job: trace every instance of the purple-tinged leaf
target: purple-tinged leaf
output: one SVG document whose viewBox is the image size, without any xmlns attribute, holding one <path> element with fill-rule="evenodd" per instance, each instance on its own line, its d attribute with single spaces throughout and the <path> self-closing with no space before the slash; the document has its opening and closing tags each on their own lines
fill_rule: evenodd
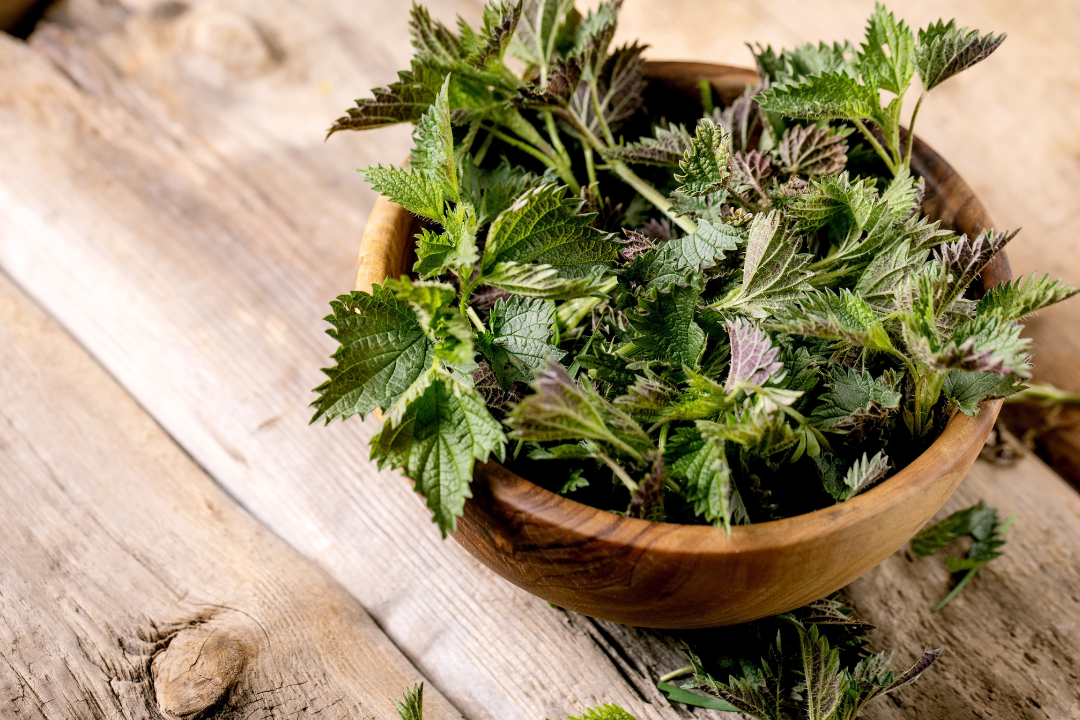
<svg viewBox="0 0 1080 720">
<path fill-rule="evenodd" d="M 739 383 L 746 382 L 756 385 L 761 385 L 783 368 L 783 362 L 779 360 L 780 349 L 773 346 L 772 341 L 767 333 L 743 318 L 726 321 L 725 326 L 729 335 L 731 347 L 731 368 L 724 388 L 727 393 L 733 391 Z"/>
<path fill-rule="evenodd" d="M 850 132 L 843 132 L 811 125 L 806 127 L 796 126 L 786 129 L 778 146 L 783 171 L 788 174 L 827 175 L 838 173 L 843 170 L 847 162 L 847 145 L 844 139 Z"/>
</svg>

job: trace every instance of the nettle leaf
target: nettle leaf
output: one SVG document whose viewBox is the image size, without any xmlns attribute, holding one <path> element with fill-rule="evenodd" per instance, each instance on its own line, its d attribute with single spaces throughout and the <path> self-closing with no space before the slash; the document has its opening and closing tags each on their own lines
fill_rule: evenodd
<svg viewBox="0 0 1080 720">
<path fill-rule="evenodd" d="M 630 324 L 636 332 L 633 344 L 650 357 L 672 362 L 676 369 L 684 365 L 696 370 L 705 344 L 705 333 L 694 320 L 696 305 L 703 288 L 701 276 L 693 272 L 683 284 L 674 284 L 664 291 L 653 290 L 647 294 L 639 297 L 637 306 L 628 316 Z"/>
<path fill-rule="evenodd" d="M 516 30 L 508 46 L 509 53 L 535 67 L 546 67 L 554 53 L 558 32 L 573 4 L 573 0 L 526 0 L 523 5 L 520 18 Z"/>
<path fill-rule="evenodd" d="M 609 2 L 600 2 L 594 13 L 591 9 L 588 14 L 578 25 L 575 31 L 575 42 L 569 54 L 582 57 L 585 81 L 591 81 L 600 77 L 600 70 L 607 56 L 609 47 L 615 32 L 622 0 L 613 0 Z"/>
<path fill-rule="evenodd" d="M 514 4 L 491 2 L 485 6 L 483 14 L 483 29 L 478 39 L 478 46 L 470 55 L 468 59 L 471 64 L 477 67 L 496 71 L 517 28 L 523 7 L 523 0 L 519 0 Z"/>
<path fill-rule="evenodd" d="M 488 235 L 483 260 L 484 274 L 500 262 L 532 263 L 536 262 L 553 266 L 565 277 L 578 277 L 590 274 L 607 263 L 617 260 L 620 244 L 614 236 L 597 230 L 589 225 L 595 214 L 577 215 L 583 201 L 576 198 L 565 198 L 566 188 L 553 184 L 546 184 L 529 191 L 519 198 L 492 223 Z"/>
<path fill-rule="evenodd" d="M 775 210 L 767 214 L 761 213 L 755 215 L 750 227 L 743 269 L 743 282 L 735 291 L 712 307 L 716 310 L 733 310 L 758 318 L 766 318 L 771 311 L 803 296 L 810 288 L 808 281 L 811 275 L 807 268 L 813 256 L 798 253 L 799 241 L 797 237 L 780 229 L 781 215 Z"/>
<path fill-rule="evenodd" d="M 397 299 L 390 289 L 374 285 L 371 294 L 358 291 L 340 297 L 331 304 L 334 313 L 325 319 L 335 327 L 327 332 L 342 345 L 334 352 L 335 367 L 322 370 L 330 378 L 314 390 L 321 395 L 311 406 L 317 409 L 312 422 L 323 419 L 328 423 L 335 418 L 345 418 L 355 414 L 363 417 L 376 408 L 385 411 L 397 402 L 434 362 L 434 344 L 425 334 L 415 314 L 406 302 Z"/>
<path fill-rule="evenodd" d="M 688 216 L 696 220 L 706 220 L 715 225 L 725 224 L 722 214 L 724 204 L 730 194 L 726 188 L 710 194 L 699 196 L 690 196 L 678 191 L 672 193 L 670 197 L 672 204 L 672 210 L 679 216 Z"/>
<path fill-rule="evenodd" d="M 465 57 L 468 51 L 460 38 L 439 21 L 433 19 L 425 6 L 413 4 L 410 15 L 409 28 L 413 46 L 416 50 L 416 57 L 422 61 L 428 61 L 443 66 L 451 66 Z"/>
<path fill-rule="evenodd" d="M 580 84 L 571 100 L 569 109 L 579 123 L 595 135 L 601 134 L 601 125 L 595 111 L 598 105 L 608 128 L 614 130 L 642 106 L 643 99 L 642 95 L 646 86 L 644 57 L 640 56 L 646 47 L 635 43 L 622 46 L 611 53 L 596 71 L 597 103 L 593 101 L 591 89 L 587 83 Z M 583 77 L 588 78 L 589 60 L 585 60 Z"/>
<path fill-rule="evenodd" d="M 534 174 L 519 166 L 512 166 L 504 157 L 494 169 L 478 169 L 468 156 L 462 163 L 461 192 L 475 209 L 477 226 L 482 227 L 489 224 L 517 198 L 527 191 L 543 183 L 543 178 Z"/>
<path fill-rule="evenodd" d="M 940 21 L 918 31 L 918 40 L 915 50 L 915 61 L 924 89 L 928 91 L 951 77 L 983 60 L 995 51 L 1005 40 L 1006 34 L 980 36 L 979 31 L 966 28 L 957 28 L 955 20 L 950 20 L 947 24 Z"/>
<path fill-rule="evenodd" d="M 777 148 L 780 157 L 782 171 L 788 174 L 823 175 L 832 175 L 843 170 L 847 162 L 847 143 L 843 141 L 852 132 L 851 128 L 824 128 L 814 125 L 806 126 L 796 125 L 785 130 Z"/>
<path fill-rule="evenodd" d="M 838 73 L 825 73 L 801 78 L 801 84 L 772 86 L 756 99 L 762 109 L 793 118 L 811 120 L 857 119 L 877 118 L 881 111 L 878 94 L 875 88 L 863 85 L 850 75 Z"/>
<path fill-rule="evenodd" d="M 524 396 L 527 386 L 523 383 L 513 383 L 505 389 L 497 377 L 488 360 L 484 357 L 480 357 L 476 368 L 472 373 L 473 386 L 481 396 L 489 410 L 498 418 L 503 418 L 516 403 Z"/>
<path fill-rule="evenodd" d="M 846 500 L 868 488 L 881 479 L 887 474 L 890 468 L 889 457 L 879 450 L 873 457 L 868 459 L 867 454 L 863 453 L 862 457 L 854 462 L 843 479 L 844 492 L 833 496 L 839 501 Z"/>
<path fill-rule="evenodd" d="M 636 421 L 650 423 L 662 421 L 670 405 L 677 395 L 677 391 L 675 387 L 669 384 L 647 368 L 644 375 L 638 375 L 631 386 L 627 389 L 626 394 L 618 397 L 614 400 L 615 404 L 630 414 Z"/>
<path fill-rule="evenodd" d="M 654 137 L 643 137 L 637 142 L 621 146 L 611 147 L 603 151 L 603 155 L 607 158 L 631 163 L 675 167 L 679 166 L 686 152 L 690 150 L 693 138 L 683 125 L 676 124 L 665 127 L 657 126 L 654 131 Z"/>
<path fill-rule="evenodd" d="M 932 354 L 928 363 L 940 369 L 954 369 L 994 373 L 1002 375 L 1012 374 L 1024 378 L 1030 377 L 1030 339 L 1020 337 L 1022 326 L 996 315 L 977 317 L 957 327 L 943 348 Z"/>
<path fill-rule="evenodd" d="M 986 372 L 967 372 L 960 370 L 951 370 L 945 379 L 942 390 L 961 412 L 968 415 L 978 414 L 980 403 L 987 399 L 1005 397 L 1016 393 L 1024 388 L 1020 378 L 1012 376 Z"/>
<path fill-rule="evenodd" d="M 567 278 L 560 275 L 560 269 L 547 264 L 527 264 L 512 262 L 499 262 L 481 277 L 481 283 L 519 295 L 552 300 L 564 300 L 582 297 L 593 293 L 602 280 L 602 270 L 589 275 Z"/>
<path fill-rule="evenodd" d="M 859 70 L 867 84 L 902 95 L 907 88 L 914 72 L 914 59 L 915 37 L 903 21 L 897 22 L 892 12 L 887 11 L 884 5 L 876 2 L 874 11 L 870 17 L 866 31 L 866 41 L 859 56 Z"/>
<path fill-rule="evenodd" d="M 1064 301 L 1080 292 L 1080 288 L 1071 285 L 1060 280 L 1051 281 L 1048 274 L 1041 277 L 1029 276 L 1006 282 L 988 290 L 978 303 L 976 310 L 977 315 L 993 314 L 1009 320 L 1019 320 L 1050 305 Z"/>
<path fill-rule="evenodd" d="M 512 428 L 510 436 L 515 439 L 540 442 L 563 440 L 590 440 L 615 453 L 642 463 L 655 453 L 655 447 L 648 435 L 631 417 L 599 395 L 586 377 L 579 384 L 573 380 L 562 366 L 550 361 L 545 370 L 538 373 L 532 385 L 535 394 L 527 395 L 511 412 L 506 423 Z"/>
<path fill-rule="evenodd" d="M 909 241 L 903 240 L 892 245 L 876 255 L 861 273 L 855 286 L 854 293 L 878 311 L 887 312 L 895 306 L 896 287 L 925 264 L 926 252 L 914 250 Z"/>
<path fill-rule="evenodd" d="M 517 96 L 510 99 L 513 104 L 524 107 L 542 108 L 547 107 L 566 107 L 579 86 L 583 73 L 582 58 L 577 56 L 566 58 L 557 58 L 552 65 L 547 78 L 547 85 L 543 88 L 531 85 L 520 88 Z"/>
<path fill-rule="evenodd" d="M 747 151 L 751 149 L 751 141 L 755 132 L 761 129 L 761 138 L 770 137 L 771 129 L 763 118 L 763 114 L 755 99 L 756 91 L 753 87 L 747 86 L 743 93 L 724 109 L 718 112 L 714 110 L 713 119 L 730 134 L 731 142 L 731 149 L 739 151 Z M 761 149 L 765 149 L 763 141 L 759 140 L 758 145 Z"/>
<path fill-rule="evenodd" d="M 738 389 L 741 383 L 748 383 L 761 386 L 785 367 L 779 359 L 780 349 L 774 346 L 768 334 L 751 323 L 741 318 L 725 322 L 725 327 L 728 333 L 731 349 L 730 370 L 724 389 L 727 393 Z"/>
<path fill-rule="evenodd" d="M 438 183 L 426 175 L 395 166 L 384 166 L 380 164 L 359 170 L 362 177 L 372 185 L 372 189 L 402 206 L 411 212 L 437 222 L 441 220 L 445 205 L 443 189 Z"/>
<path fill-rule="evenodd" d="M 462 202 L 444 216 L 443 222 L 447 232 L 438 235 L 424 228 L 417 237 L 417 261 L 412 268 L 421 278 L 426 279 L 442 274 L 451 268 L 457 271 L 467 268 L 470 273 L 478 258 L 476 247 L 476 223 L 470 206 Z"/>
<path fill-rule="evenodd" d="M 466 318 L 450 305 L 458 299 L 456 287 L 446 283 L 423 281 L 413 281 L 406 277 L 398 279 L 387 279 L 385 288 L 394 292 L 397 299 L 408 303 L 416 317 L 423 332 L 434 345 L 433 350 L 435 357 L 454 365 L 468 366 L 474 363 L 473 332 Z"/>
<path fill-rule="evenodd" d="M 836 709 L 846 688 L 845 677 L 839 667 L 839 654 L 837 649 L 831 647 L 826 637 L 821 635 L 816 624 L 807 628 L 793 618 L 787 616 L 799 631 L 800 645 L 804 682 L 803 694 L 807 720 L 827 720 Z"/>
<path fill-rule="evenodd" d="M 422 720 L 423 698 L 423 684 L 422 682 L 405 692 L 401 701 L 396 703 L 396 709 L 401 720 Z"/>
<path fill-rule="evenodd" d="M 673 263 L 674 267 L 679 270 L 693 269 L 700 270 L 713 267 L 725 259 L 725 252 L 736 251 L 739 243 L 743 241 L 743 235 L 736 228 L 722 224 L 714 224 L 706 220 L 700 220 L 697 225 L 697 232 L 670 240 L 662 246 L 662 252 L 665 258 Z"/>
<path fill-rule="evenodd" d="M 875 378 L 867 371 L 858 372 L 852 369 L 838 368 L 833 371 L 829 385 L 829 391 L 823 395 L 811 416 L 824 428 L 853 429 L 869 424 L 878 424 L 887 418 L 890 411 L 897 410 L 903 395 L 896 390 L 895 377 Z"/>
<path fill-rule="evenodd" d="M 803 78 L 828 73 L 842 73 L 854 78 L 858 75 L 854 60 L 855 48 L 849 41 L 829 45 L 823 42 L 816 45 L 807 43 L 792 50 L 783 50 L 777 56 L 770 46 L 764 49 L 758 45 L 757 51 L 753 50 L 760 74 L 768 78 L 773 85 L 796 82 Z"/>
<path fill-rule="evenodd" d="M 482 337 L 481 343 L 490 359 L 492 368 L 503 387 L 508 388 L 515 382 L 527 382 L 533 379 L 533 370 L 541 367 L 549 357 L 555 360 L 561 360 L 566 353 L 549 343 L 553 332 L 555 305 L 551 300 L 532 299 L 516 296 L 505 300 L 497 300 L 491 311 L 489 323 L 491 330 Z"/>
<path fill-rule="evenodd" d="M 719 190 L 724 186 L 729 175 L 728 166 L 730 136 L 708 118 L 702 118 L 697 125 L 695 136 L 679 163 L 680 168 L 684 174 L 680 175 L 676 174 L 674 178 L 682 183 L 677 192 L 692 197 L 711 194 Z"/>
<path fill-rule="evenodd" d="M 416 490 L 423 495 L 443 536 L 456 530 L 456 518 L 462 514 L 466 498 L 471 497 L 470 486 L 474 460 L 486 461 L 492 452 L 501 459 L 506 439 L 501 427 L 485 406 L 483 398 L 473 389 L 443 372 L 429 371 L 427 387 L 404 407 L 399 416 L 388 415 L 386 424 L 371 440 L 371 454 L 380 469 L 386 465 L 399 469 L 414 481 Z"/>
<path fill-rule="evenodd" d="M 363 130 L 406 122 L 415 122 L 429 109 L 446 74 L 435 66 L 413 60 L 409 71 L 398 71 L 398 80 L 384 88 L 375 88 L 372 92 L 375 97 L 355 100 L 357 107 L 346 110 L 347 115 L 338 119 L 328 131 L 328 137 L 339 130 Z"/>
<path fill-rule="evenodd" d="M 846 171 L 838 175 L 811 180 L 810 192 L 799 198 L 789 209 L 789 214 L 799 219 L 798 227 L 809 232 L 829 225 L 831 237 L 842 239 L 857 233 L 867 226 L 874 209 L 877 192 L 873 178 L 856 178 L 852 181 Z"/>
<path fill-rule="evenodd" d="M 610 704 L 605 704 L 588 709 L 579 717 L 569 717 L 568 720 L 635 720 L 635 718 L 622 708 L 616 705 Z"/>
<path fill-rule="evenodd" d="M 991 533 L 997 521 L 997 510 L 987 506 L 980 500 L 976 505 L 953 513 L 944 519 L 921 530 L 911 541 L 911 549 L 917 555 L 925 557 L 933 554 L 962 536 L 979 534 L 984 537 Z"/>
<path fill-rule="evenodd" d="M 944 309 L 955 299 L 974 281 L 996 253 L 1002 249 L 1017 233 L 1008 231 L 996 232 L 991 229 L 982 231 L 973 242 L 965 235 L 952 243 L 943 244 L 935 250 L 934 257 L 948 272 L 947 286 L 941 289 L 940 309 Z"/>
<path fill-rule="evenodd" d="M 447 75 L 429 111 L 419 118 L 414 134 L 414 146 L 409 167 L 415 172 L 425 174 L 442 190 L 448 200 L 455 202 L 459 201 L 458 178 L 457 167 L 454 156 L 452 126 L 449 113 L 448 94 L 450 76 Z"/>
<path fill-rule="evenodd" d="M 736 518 L 736 509 L 743 507 L 737 491 L 732 481 L 723 442 L 704 438 L 697 428 L 679 428 L 668 441 L 664 453 L 664 462 L 670 476 L 680 482 L 686 501 L 693 503 L 695 513 L 730 535 L 731 522 Z"/>
<path fill-rule="evenodd" d="M 888 334 L 873 308 L 860 297 L 843 288 L 838 294 L 828 290 L 812 293 L 776 311 L 766 324 L 772 330 L 831 340 L 843 340 L 859 346 L 881 351 L 893 351 L 893 346 Z"/>
<path fill-rule="evenodd" d="M 702 689 L 726 702 L 738 711 L 758 720 L 781 720 L 783 716 L 784 688 L 780 681 L 783 674 L 784 659 L 778 634 L 774 643 L 768 650 L 768 659 L 762 658 L 759 667 L 755 667 L 742 678 L 731 675 L 727 684 L 718 681 L 706 672 L 700 658 L 690 650 L 686 651 L 694 671 L 693 682 L 685 686 Z"/>
<path fill-rule="evenodd" d="M 773 169 L 770 155 L 757 150 L 734 152 L 730 157 L 731 176 L 729 186 L 732 192 L 742 198 L 744 193 L 753 190 L 756 194 L 759 202 L 763 202 L 767 207 L 770 201 L 767 194 L 768 180 L 772 175 Z"/>
</svg>

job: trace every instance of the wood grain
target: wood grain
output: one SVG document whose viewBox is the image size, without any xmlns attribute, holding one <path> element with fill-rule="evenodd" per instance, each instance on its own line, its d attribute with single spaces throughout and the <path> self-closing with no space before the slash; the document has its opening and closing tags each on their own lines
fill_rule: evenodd
<svg viewBox="0 0 1080 720">
<path fill-rule="evenodd" d="M 209 479 L 162 430 L 71 338 L 0 274 L 0 524 L 4 534 L 0 558 L 0 716 L 22 718 L 195 718 L 210 710 L 217 719 L 312 717 L 397 719 L 394 702 L 405 688 L 424 679 L 350 595 L 312 564 L 267 531 Z M 447 719 L 462 717 L 433 687 L 426 695 L 428 716 Z"/>
<path fill-rule="evenodd" d="M 375 196 L 349 172 L 356 166 L 406 156 L 409 145 L 406 127 L 320 140 L 327 125 L 357 95 L 386 82 L 407 62 L 406 3 L 273 2 L 118 3 L 62 2 L 32 37 L 31 50 L 6 40 L 0 48 L 0 264 L 68 329 L 228 492 L 351 591 L 425 675 L 471 718 L 557 719 L 598 701 L 621 702 L 640 719 L 688 716 L 659 699 L 652 680 L 681 663 L 671 639 L 558 611 L 493 576 L 452 543 L 442 543 L 406 483 L 394 473 L 378 473 L 365 463 L 370 426 L 306 427 L 306 405 L 333 344 L 319 332 L 327 301 L 352 285 L 354 248 Z M 994 593 L 996 577 L 978 578 L 954 606 L 965 614 L 932 616 L 908 597 L 940 598 L 944 577 L 903 575 L 903 597 L 879 576 L 905 558 L 896 555 L 864 579 L 863 614 L 913 638 L 906 652 L 996 612 L 1010 625 L 1002 635 L 956 631 L 956 662 L 941 692 L 933 673 L 879 712 L 895 718 L 1045 717 L 1026 697 L 1075 718 L 1068 694 L 1075 685 L 1076 632 L 1047 645 L 1041 634 L 1077 616 L 1069 590 L 1076 563 L 1038 563 L 1031 543 L 1022 552 L 1044 577 L 1036 604 Z M 949 82 L 922 112 L 921 133 L 970 179 L 996 218 L 1015 217 L 1011 197 L 1032 185 L 1040 203 L 1071 161 L 1066 152 L 1046 175 L 981 171 L 998 122 L 1024 126 L 1023 142 L 1038 142 L 1052 81 L 1080 64 L 1066 62 L 1080 44 L 1046 40 L 1045 29 L 1075 12 L 1069 3 L 1052 4 L 1044 15 L 996 0 L 978 4 L 911 2 L 919 13 L 955 12 L 989 28 L 1010 30 L 1009 46 L 1027 48 L 1004 86 L 994 84 L 1003 62 L 997 56 L 970 73 L 990 84 L 961 106 L 949 92 L 972 94 L 966 75 Z M 656 44 L 653 56 L 747 63 L 744 39 L 792 43 L 860 33 L 868 7 L 863 3 L 715 2 L 690 6 L 686 0 L 628 2 L 624 32 Z M 1061 506 L 1060 481 L 1034 460 L 1019 472 L 979 465 L 960 491 L 980 495 L 996 488 L 995 501 Z M 1080 541 L 1066 513 L 1034 514 L 1045 556 L 1064 561 Z M 480 4 L 441 2 L 434 14 L 451 22 L 456 10 L 475 22 Z M 1008 674 L 1027 650 L 1042 663 L 1014 678 Z M 665 23 L 647 22 L 650 9 L 663 5 Z M 1050 226 L 1063 247 L 1072 239 L 1051 222 Z"/>
</svg>

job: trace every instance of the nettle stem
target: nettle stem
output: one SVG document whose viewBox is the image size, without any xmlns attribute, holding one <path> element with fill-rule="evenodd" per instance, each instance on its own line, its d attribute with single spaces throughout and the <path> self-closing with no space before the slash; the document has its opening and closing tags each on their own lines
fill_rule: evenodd
<svg viewBox="0 0 1080 720">
<path fill-rule="evenodd" d="M 904 157 L 904 169 L 910 169 L 910 163 L 912 154 L 914 133 L 914 127 L 921 105 L 927 94 L 926 90 L 923 90 L 914 108 L 908 128 L 908 134 L 906 146 L 906 151 Z"/>
<path fill-rule="evenodd" d="M 688 217 L 677 215 L 674 211 L 672 202 L 634 172 L 622 161 L 613 160 L 608 163 L 612 171 L 664 214 L 676 225 L 689 234 L 697 233 L 697 224 Z"/>
</svg>

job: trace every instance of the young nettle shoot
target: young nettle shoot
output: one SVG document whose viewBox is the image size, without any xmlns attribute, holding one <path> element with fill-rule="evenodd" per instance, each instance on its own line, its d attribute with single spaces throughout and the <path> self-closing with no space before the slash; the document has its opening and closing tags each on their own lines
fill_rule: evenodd
<svg viewBox="0 0 1080 720">
<path fill-rule="evenodd" d="M 1046 276 L 1024 278 L 983 292 L 979 274 L 1016 233 L 989 228 L 975 237 L 959 236 L 921 214 L 923 182 L 912 173 L 912 136 L 900 129 L 902 97 L 917 74 L 923 89 L 908 127 L 929 90 L 990 55 L 1005 39 L 940 22 L 914 33 L 879 4 L 871 16 L 864 41 L 754 52 L 762 81 L 725 106 L 705 82 L 699 106 L 681 110 L 648 82 L 641 44 L 612 45 L 621 2 L 604 2 L 583 17 L 568 0 L 488 3 L 481 28 L 449 28 L 415 5 L 410 26 L 415 50 L 410 69 L 339 119 L 330 132 L 413 122 L 414 148 L 408 166 L 377 165 L 359 171 L 374 188 L 421 219 L 412 274 L 337 298 L 328 320 L 340 345 L 315 402 L 315 421 L 382 412 L 384 425 L 371 442 L 373 458 L 412 477 L 443 533 L 453 532 L 469 495 L 474 463 L 494 457 L 529 479 L 604 509 L 651 520 L 731 526 L 795 515 L 854 497 L 908 464 L 932 442 L 953 412 L 976 414 L 983 401 L 1016 393 L 1029 376 L 1030 343 L 1021 336 L 1021 319 L 1078 291 Z"/>
</svg>

